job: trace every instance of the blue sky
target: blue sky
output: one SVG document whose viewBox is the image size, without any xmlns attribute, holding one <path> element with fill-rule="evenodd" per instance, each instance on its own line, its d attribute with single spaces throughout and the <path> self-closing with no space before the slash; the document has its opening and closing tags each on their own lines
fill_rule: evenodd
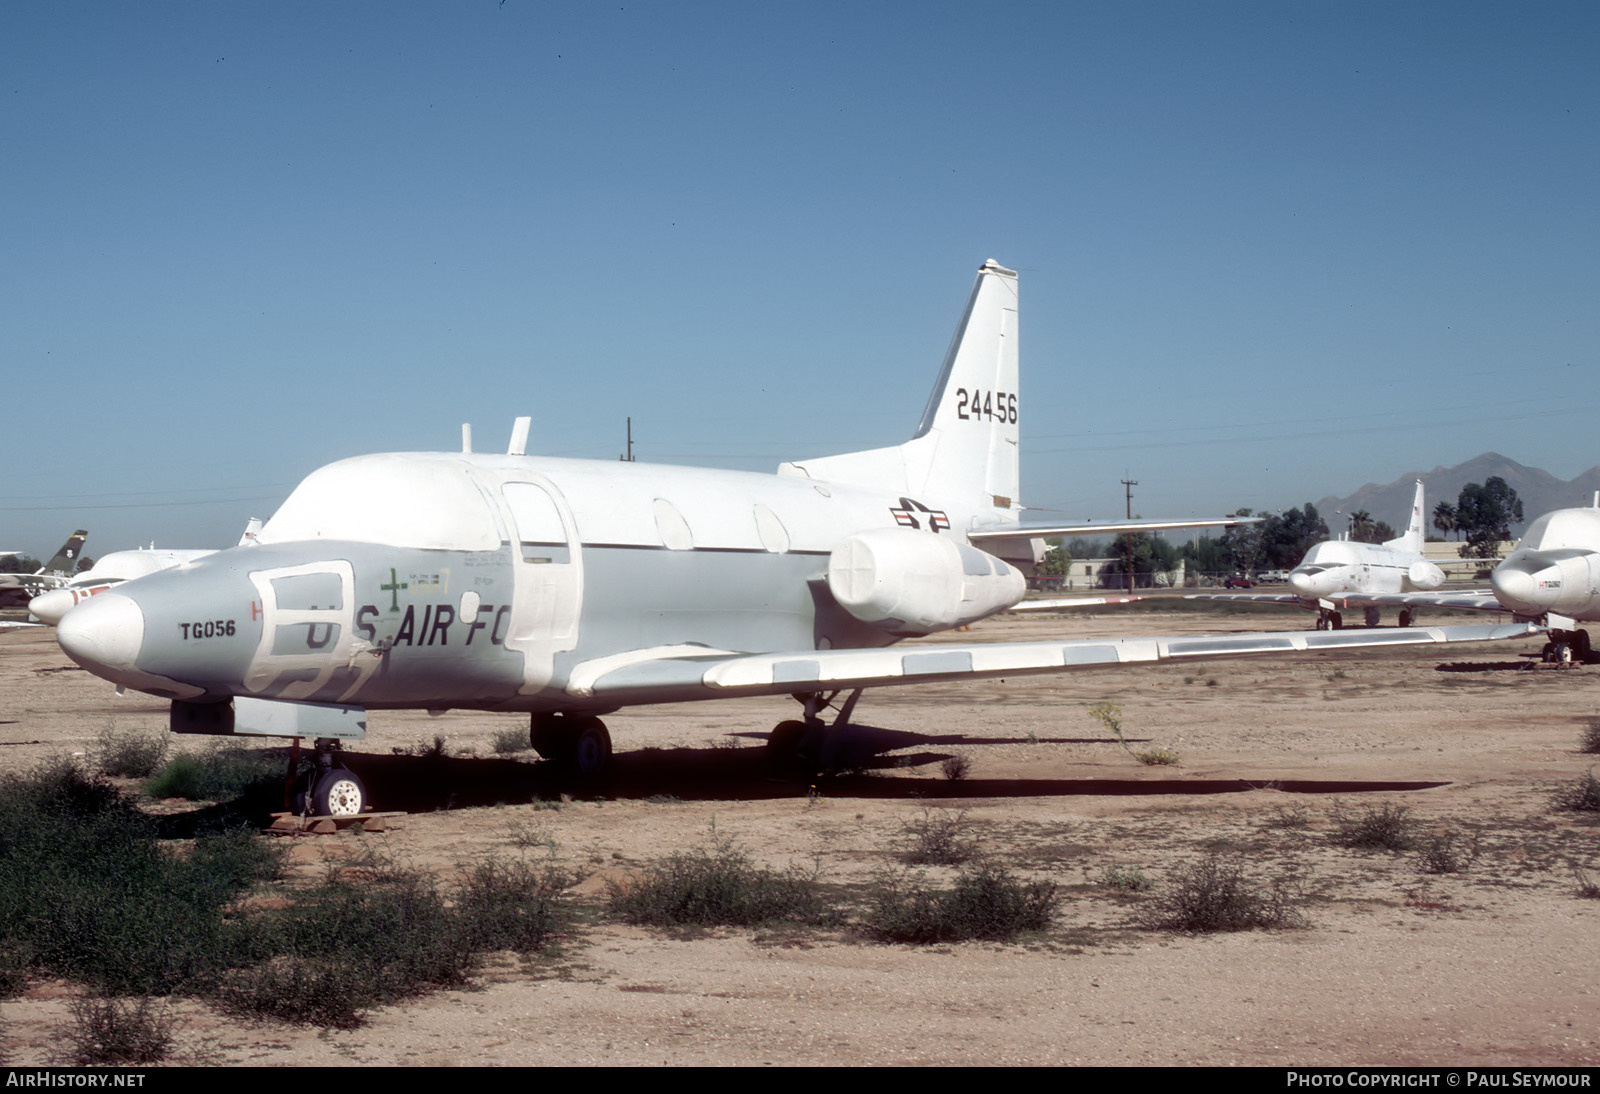
<svg viewBox="0 0 1600 1094">
<path fill-rule="evenodd" d="M 769 470 L 780 460 L 896 443 L 912 432 L 979 263 L 990 256 L 1021 271 L 1024 502 L 1069 518 L 1120 515 L 1123 477 L 1139 479 L 1134 508 L 1149 517 L 1282 507 L 1494 450 L 1568 478 L 1600 461 L 1591 439 L 1600 379 L 1600 7 L 1589 3 L 600 4 L 597 3 L 14 3 L 0 6 L 0 215 L 4 217 L 0 351 L 9 385 L 0 545 L 46 554 L 75 526 L 91 529 L 90 555 L 152 539 L 165 546 L 222 546 L 318 465 L 359 452 L 455 448 L 467 420 L 481 449 L 503 446 L 515 414 L 533 415 L 532 452 L 614 459 L 630 414 L 640 459 Z"/>
</svg>

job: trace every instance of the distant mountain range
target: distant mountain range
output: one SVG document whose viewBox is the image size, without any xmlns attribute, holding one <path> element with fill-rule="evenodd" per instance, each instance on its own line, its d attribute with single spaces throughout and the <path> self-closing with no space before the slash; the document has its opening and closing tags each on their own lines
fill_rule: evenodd
<svg viewBox="0 0 1600 1094">
<path fill-rule="evenodd" d="M 1425 531 L 1432 536 L 1440 534 L 1432 526 L 1432 511 L 1441 499 L 1454 504 L 1462 488 L 1469 483 L 1482 483 L 1492 476 L 1500 476 L 1518 493 L 1528 521 L 1549 510 L 1589 505 L 1600 486 L 1600 466 L 1593 467 L 1569 481 L 1561 481 L 1544 470 L 1528 467 L 1497 453 L 1489 452 L 1452 467 L 1437 467 L 1429 471 L 1407 472 L 1389 484 L 1367 484 L 1346 497 L 1326 497 L 1313 502 L 1334 535 L 1348 527 L 1348 514 L 1364 508 L 1377 520 L 1386 521 L 1399 532 L 1407 521 L 1416 479 L 1422 479 L 1425 487 Z M 1514 535 L 1523 528 L 1512 528 Z"/>
</svg>

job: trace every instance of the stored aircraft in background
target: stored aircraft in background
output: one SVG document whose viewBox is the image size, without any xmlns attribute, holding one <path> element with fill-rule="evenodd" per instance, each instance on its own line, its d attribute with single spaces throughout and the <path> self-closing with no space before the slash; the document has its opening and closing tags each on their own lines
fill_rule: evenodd
<svg viewBox="0 0 1600 1094">
<path fill-rule="evenodd" d="M 1406 533 L 1378 545 L 1341 539 L 1315 543 L 1286 578 L 1293 594 L 1189 594 L 1190 599 L 1293 603 L 1318 612 L 1318 630 L 1342 628 L 1344 609 L 1363 608 L 1366 626 L 1378 626 L 1381 603 L 1395 603 L 1385 595 L 1437 590 L 1446 582 L 1443 571 L 1424 556 L 1424 487 L 1420 479 L 1416 484 L 1414 501 Z M 1408 628 L 1415 619 L 1415 606 L 1408 601 L 1399 614 L 1399 626 Z"/>
<path fill-rule="evenodd" d="M 28 574 L 0 574 L 0 607 L 14 607 L 23 605 L 40 592 L 66 583 L 75 574 L 88 533 L 84 530 L 76 530 L 48 562 L 38 570 Z M 18 552 L 4 552 L 12 555 Z"/>
<path fill-rule="evenodd" d="M 109 553 L 96 560 L 93 566 L 61 585 L 33 597 L 28 603 L 30 615 L 45 624 L 57 625 L 68 610 L 87 599 L 121 583 L 169 568 L 185 565 L 215 553 L 215 549 L 159 549 L 151 547 Z M 237 546 L 252 544 L 263 523 L 257 518 L 251 518 Z"/>
<path fill-rule="evenodd" d="M 396 453 L 343 459 L 309 475 L 261 530 L 257 543 L 124 583 L 73 608 L 58 625 L 58 642 L 75 662 L 120 685 L 169 699 L 174 731 L 316 738 L 319 761 L 306 806 L 319 814 L 360 812 L 366 800 L 360 779 L 334 761 L 339 741 L 364 736 L 368 709 L 527 711 L 533 746 L 588 776 L 603 771 L 613 746 L 601 716 L 629 706 L 744 696 L 793 696 L 804 715 L 776 726 L 767 747 L 777 757 L 827 758 L 866 688 L 1264 653 L 1515 637 L 1536 629 L 1509 625 L 1334 634 L 1312 632 L 890 647 L 900 639 L 963 626 L 1018 604 L 1045 536 L 1117 530 L 1128 525 L 1027 526 L 1020 523 L 1017 274 L 991 261 L 983 265 L 915 436 L 903 445 L 782 464 L 776 474 L 524 456 L 528 419 L 519 419 L 507 453 Z"/>
<path fill-rule="evenodd" d="M 1600 492 L 1595 493 L 1592 506 L 1555 510 L 1535 518 L 1509 555 L 1491 570 L 1489 589 L 1404 594 L 1375 598 L 1380 604 L 1423 605 L 1511 613 L 1516 621 L 1535 623 L 1548 630 L 1548 640 L 1542 652 L 1546 662 L 1594 661 L 1596 654 L 1589 631 L 1578 624 L 1600 621 Z"/>
</svg>

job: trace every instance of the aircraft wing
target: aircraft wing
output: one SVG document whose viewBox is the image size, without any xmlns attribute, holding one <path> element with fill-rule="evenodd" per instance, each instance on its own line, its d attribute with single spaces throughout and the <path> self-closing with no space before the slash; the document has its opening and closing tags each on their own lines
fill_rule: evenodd
<svg viewBox="0 0 1600 1094">
<path fill-rule="evenodd" d="M 1487 626 L 1414 627 L 1402 629 L 1288 632 L 1011 643 L 944 644 L 844 650 L 812 650 L 764 654 L 743 654 L 679 646 L 661 648 L 657 657 L 649 649 L 577 665 L 566 690 L 575 697 L 627 704 L 798 693 L 1060 672 L 1164 661 L 1187 661 L 1300 652 L 1513 639 L 1542 633 L 1542 628 L 1527 623 Z"/>
<path fill-rule="evenodd" d="M 1093 596 L 1046 598 L 1022 601 L 1006 610 L 1013 612 L 1024 611 L 1055 610 L 1113 604 L 1129 603 L 1146 599 L 1142 596 L 1119 595 L 1121 596 Z"/>
<path fill-rule="evenodd" d="M 1425 606 L 1501 612 L 1509 612 L 1488 589 L 1471 589 L 1451 592 L 1436 591 L 1382 594 L 1339 594 L 1322 598 L 1340 609 L 1373 606 Z M 1220 594 L 1186 594 L 1185 598 L 1218 601 L 1250 601 L 1306 604 L 1305 600 L 1293 594 Z"/>
<path fill-rule="evenodd" d="M 1500 603 L 1490 589 L 1448 592 L 1420 592 L 1389 594 L 1368 594 L 1329 598 L 1337 602 L 1343 601 L 1356 606 L 1379 605 L 1446 607 L 1485 611 L 1508 612 L 1513 611 Z"/>
<path fill-rule="evenodd" d="M 1113 535 L 1125 532 L 1148 532 L 1175 529 L 1221 526 L 1225 527 L 1261 523 L 1263 518 L 1220 517 L 1204 519 L 1160 520 L 1089 521 L 1050 525 L 1022 525 L 972 529 L 968 533 L 969 540 L 981 549 L 985 541 L 993 542 L 1087 535 Z"/>
</svg>

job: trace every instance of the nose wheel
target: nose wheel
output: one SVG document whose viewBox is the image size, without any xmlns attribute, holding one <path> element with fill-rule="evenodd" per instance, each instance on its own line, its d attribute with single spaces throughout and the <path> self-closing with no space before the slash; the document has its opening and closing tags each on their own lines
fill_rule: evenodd
<svg viewBox="0 0 1600 1094">
<path fill-rule="evenodd" d="M 339 741 L 319 738 L 315 747 L 315 766 L 305 777 L 294 801 L 295 811 L 303 815 L 341 817 L 357 816 L 368 811 L 368 798 L 364 783 L 357 775 L 337 762 L 336 756 L 339 751 Z"/>
</svg>

